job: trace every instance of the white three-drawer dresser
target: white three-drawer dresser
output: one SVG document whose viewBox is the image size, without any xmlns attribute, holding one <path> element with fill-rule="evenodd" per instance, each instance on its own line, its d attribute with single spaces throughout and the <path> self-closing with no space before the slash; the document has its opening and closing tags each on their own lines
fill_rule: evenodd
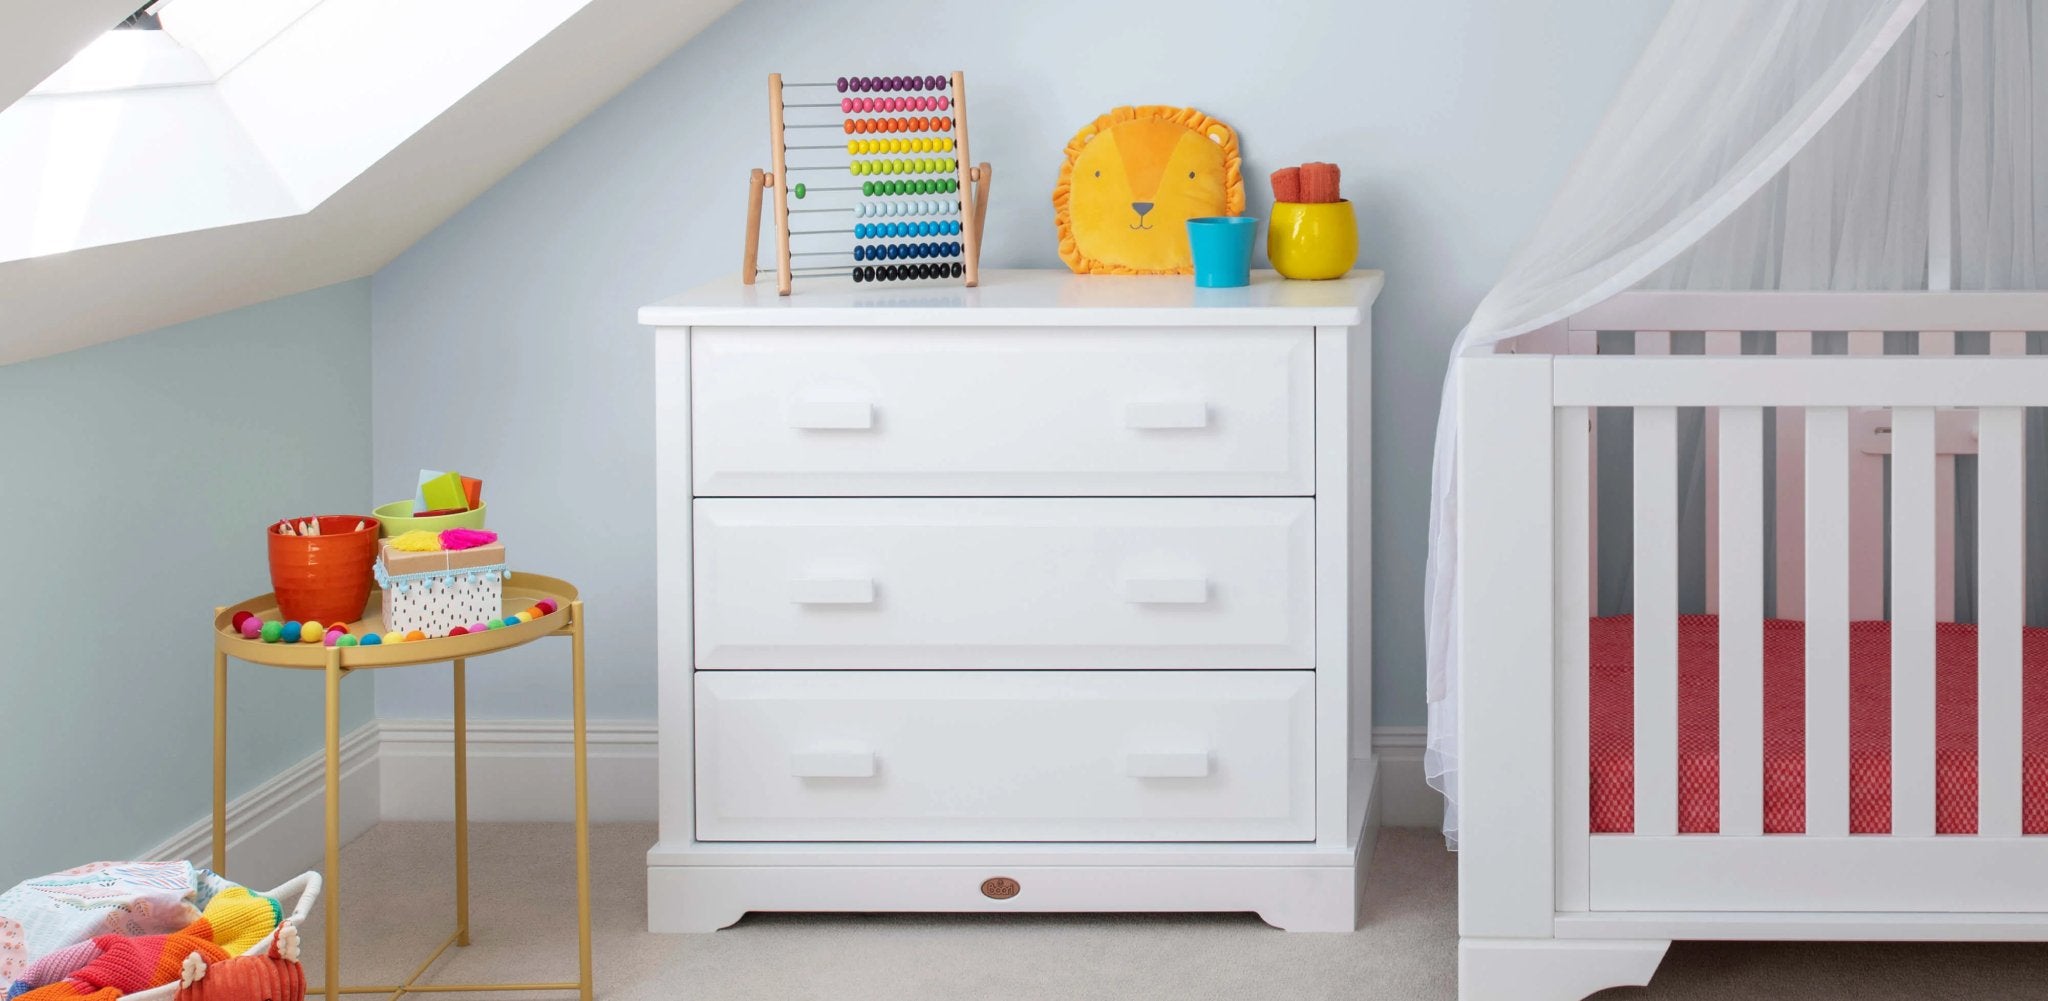
<svg viewBox="0 0 2048 1001">
<path fill-rule="evenodd" d="M 791 297 L 729 280 L 642 309 L 655 341 L 659 620 L 660 840 L 648 855 L 651 930 L 714 931 L 753 911 L 1250 911 L 1287 930 L 1352 931 L 1375 824 L 1375 764 L 1370 751 L 1370 307 L 1382 284 L 1375 271 L 1329 282 L 1289 282 L 1261 273 L 1247 289 L 1200 290 L 1181 277 L 1078 276 L 1054 271 L 983 271 L 981 286 L 884 287 L 809 280 Z"/>
</svg>

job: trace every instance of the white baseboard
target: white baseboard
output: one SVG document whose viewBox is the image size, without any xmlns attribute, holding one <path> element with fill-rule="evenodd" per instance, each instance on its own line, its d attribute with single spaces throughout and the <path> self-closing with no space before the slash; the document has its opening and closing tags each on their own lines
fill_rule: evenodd
<svg viewBox="0 0 2048 1001">
<path fill-rule="evenodd" d="M 469 729 L 470 814 L 473 820 L 567 820 L 571 818 L 570 727 L 565 720 L 471 722 Z M 381 771 L 383 818 L 394 820 L 452 820 L 452 723 L 448 720 L 384 720 Z M 591 723 L 589 768 L 591 813 L 595 820 L 651 822 L 657 818 L 656 725 L 651 721 Z M 1424 727 L 1375 727 L 1373 743 L 1380 765 L 1381 822 L 1391 826 L 1441 826 L 1442 800 L 1423 778 Z"/>
<path fill-rule="evenodd" d="M 315 753 L 229 801 L 227 812 L 229 837 L 227 875 L 255 888 L 269 888 L 321 864 L 324 851 L 324 753 Z M 380 802 L 380 722 L 373 720 L 344 735 L 341 742 L 342 774 L 341 836 L 345 842 L 365 832 L 382 818 Z M 200 866 L 210 866 L 212 848 L 210 813 L 137 857 L 149 859 L 187 859 Z"/>
<path fill-rule="evenodd" d="M 1443 820 L 1443 801 L 1441 795 L 1427 784 L 1424 768 L 1424 753 L 1426 745 L 1426 726 L 1380 726 L 1373 729 L 1373 744 L 1380 766 L 1381 823 L 1386 826 L 1441 828 Z"/>
<path fill-rule="evenodd" d="M 380 720 L 367 723 L 343 737 L 343 840 L 355 838 L 380 820 L 443 821 L 452 820 L 452 720 Z M 477 821 L 567 821 L 573 816 L 570 726 L 564 720 L 502 721 L 472 721 L 469 728 L 470 816 Z M 323 757 L 316 753 L 232 800 L 229 805 L 229 875 L 254 886 L 269 887 L 320 863 L 323 843 Z M 650 822 L 657 818 L 656 725 L 651 721 L 591 723 L 589 767 L 591 813 L 594 820 Z M 1423 780 L 1423 727 L 1376 727 L 1372 736 L 1379 767 L 1380 820 L 1387 826 L 1441 826 L 1442 800 Z M 200 865 L 210 864 L 210 818 L 203 817 L 139 857 L 189 859 Z"/>
<path fill-rule="evenodd" d="M 573 818 L 572 728 L 567 720 L 517 721 L 471 721 L 468 727 L 468 774 L 470 819 L 477 821 L 565 821 Z M 382 720 L 382 817 L 388 820 L 453 820 L 452 720 Z M 590 723 L 588 739 L 591 817 L 598 821 L 652 821 L 657 817 L 656 724 L 651 721 Z"/>
</svg>

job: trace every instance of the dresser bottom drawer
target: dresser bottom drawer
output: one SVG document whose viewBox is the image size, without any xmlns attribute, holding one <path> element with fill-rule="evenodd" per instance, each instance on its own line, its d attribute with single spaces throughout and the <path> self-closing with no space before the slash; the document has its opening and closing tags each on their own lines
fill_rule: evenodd
<svg viewBox="0 0 2048 1001">
<path fill-rule="evenodd" d="M 707 841 L 1304 841 L 1314 839 L 1313 671 L 726 671 L 695 673 L 697 837 Z"/>
</svg>

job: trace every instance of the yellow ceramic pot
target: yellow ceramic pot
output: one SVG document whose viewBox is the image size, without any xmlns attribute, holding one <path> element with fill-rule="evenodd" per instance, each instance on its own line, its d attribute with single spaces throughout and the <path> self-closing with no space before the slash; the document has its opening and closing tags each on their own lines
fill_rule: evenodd
<svg viewBox="0 0 2048 1001">
<path fill-rule="evenodd" d="M 1346 199 L 1330 203 L 1275 203 L 1268 229 L 1268 256 L 1275 271 L 1289 279 L 1317 280 L 1341 277 L 1353 266 L 1357 255 L 1356 222 L 1352 204 Z"/>
</svg>

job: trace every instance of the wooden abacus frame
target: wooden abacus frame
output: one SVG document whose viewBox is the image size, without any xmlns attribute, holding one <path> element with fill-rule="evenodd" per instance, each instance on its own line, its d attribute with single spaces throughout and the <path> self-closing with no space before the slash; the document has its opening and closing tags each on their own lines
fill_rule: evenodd
<svg viewBox="0 0 2048 1001">
<path fill-rule="evenodd" d="M 772 161 L 769 169 L 752 168 L 741 278 L 744 284 L 754 285 L 760 270 L 758 258 L 764 192 L 771 184 L 776 192 L 775 207 L 778 294 L 791 295 L 794 275 L 792 260 L 788 172 L 782 76 L 778 72 L 769 76 L 769 109 Z M 963 73 L 957 70 L 949 75 L 955 166 L 962 209 L 961 242 L 964 285 L 978 285 L 978 262 L 993 168 L 987 163 L 971 164 Z"/>
</svg>

